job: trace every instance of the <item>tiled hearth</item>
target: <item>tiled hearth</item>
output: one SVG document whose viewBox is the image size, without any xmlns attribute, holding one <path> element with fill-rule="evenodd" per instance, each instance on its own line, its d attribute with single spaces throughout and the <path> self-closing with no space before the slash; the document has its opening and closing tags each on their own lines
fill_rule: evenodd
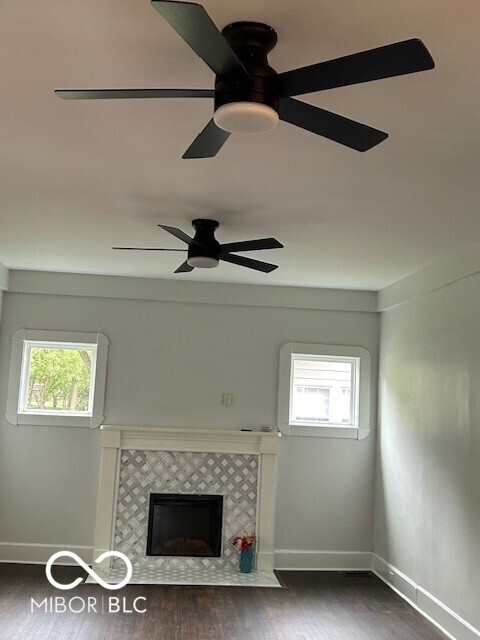
<svg viewBox="0 0 480 640">
<path fill-rule="evenodd" d="M 114 549 L 127 555 L 134 566 L 133 583 L 169 584 L 215 584 L 255 586 L 280 586 L 273 573 L 274 515 L 278 434 L 273 433 L 194 429 L 179 430 L 156 428 L 103 426 L 102 459 L 95 538 L 95 558 L 106 550 Z M 199 558 L 175 556 L 146 556 L 149 498 L 151 493 L 223 495 L 222 551 L 220 557 Z M 256 531 L 259 541 L 257 549 L 257 571 L 247 576 L 239 575 L 237 553 L 231 543 L 232 537 L 244 529 Z M 112 583 L 121 580 L 124 574 L 122 566 L 114 564 L 110 566 L 103 565 L 104 574 Z"/>
<path fill-rule="evenodd" d="M 268 587 L 279 588 L 281 585 L 273 572 L 256 570 L 249 574 L 244 574 L 233 568 L 218 570 L 197 568 L 193 569 L 187 567 L 169 568 L 144 567 L 134 566 L 133 574 L 129 584 L 157 584 L 161 585 L 216 586 Z M 97 572 L 106 582 L 113 584 L 121 582 L 125 576 L 125 568 L 115 563 L 111 569 L 105 572 Z M 89 576 L 85 583 L 96 583 L 95 579 Z"/>
</svg>

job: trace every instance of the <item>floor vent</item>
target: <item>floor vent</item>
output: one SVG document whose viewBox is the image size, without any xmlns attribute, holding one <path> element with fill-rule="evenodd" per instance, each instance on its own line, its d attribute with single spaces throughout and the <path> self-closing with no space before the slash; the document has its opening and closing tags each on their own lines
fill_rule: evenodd
<svg viewBox="0 0 480 640">
<path fill-rule="evenodd" d="M 364 577 L 368 578 L 372 577 L 372 573 L 369 571 L 345 571 L 340 573 L 346 577 Z"/>
</svg>

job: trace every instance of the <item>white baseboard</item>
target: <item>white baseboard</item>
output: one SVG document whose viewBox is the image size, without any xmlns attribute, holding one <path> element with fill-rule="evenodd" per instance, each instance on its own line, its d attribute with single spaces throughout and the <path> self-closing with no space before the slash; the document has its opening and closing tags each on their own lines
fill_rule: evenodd
<svg viewBox="0 0 480 640">
<path fill-rule="evenodd" d="M 86 564 L 91 564 L 93 553 L 93 547 L 83 546 L 38 544 L 28 543 L 22 543 L 0 542 L 0 563 L 44 564 L 46 564 L 50 557 L 55 553 L 62 551 L 71 551 L 77 554 Z M 73 560 L 66 558 L 63 562 L 61 558 L 53 564 L 66 565 L 74 565 Z"/>
<path fill-rule="evenodd" d="M 372 552 L 330 551 L 321 551 L 299 550 L 277 549 L 275 552 L 275 569 L 284 570 L 302 570 L 323 571 L 346 570 L 370 570 L 372 565 Z"/>
<path fill-rule="evenodd" d="M 373 553 L 372 571 L 390 587 L 449 637 L 453 640 L 480 640 L 480 631 L 474 627 L 436 598 L 378 555 Z"/>
</svg>

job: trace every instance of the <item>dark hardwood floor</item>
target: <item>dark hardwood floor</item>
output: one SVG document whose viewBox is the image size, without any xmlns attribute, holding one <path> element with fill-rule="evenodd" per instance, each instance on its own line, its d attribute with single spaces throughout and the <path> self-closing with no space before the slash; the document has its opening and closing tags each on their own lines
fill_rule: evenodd
<svg viewBox="0 0 480 640">
<path fill-rule="evenodd" d="M 286 589 L 217 587 L 185 587 L 142 585 L 132 585 L 115 592 L 107 592 L 98 585 L 82 584 L 70 591 L 58 591 L 47 582 L 44 567 L 39 565 L 2 564 L 0 568 L 0 640 L 271 640 L 445 640 L 445 636 L 376 577 L 348 577 L 336 572 L 279 572 Z M 45 598 L 64 597 L 68 600 L 75 596 L 96 598 L 125 597 L 128 604 L 139 596 L 145 597 L 147 611 L 143 613 L 47 613 L 37 610 L 31 613 L 31 597 L 40 602 Z M 53 575 L 62 583 L 70 582 L 84 573 L 77 567 L 56 567 Z M 78 598 L 73 607 L 80 607 Z"/>
</svg>

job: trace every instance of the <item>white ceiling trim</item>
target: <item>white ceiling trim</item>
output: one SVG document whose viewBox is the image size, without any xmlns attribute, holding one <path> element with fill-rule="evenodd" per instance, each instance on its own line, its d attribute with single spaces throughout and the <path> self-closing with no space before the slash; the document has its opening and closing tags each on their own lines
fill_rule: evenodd
<svg viewBox="0 0 480 640">
<path fill-rule="evenodd" d="M 480 272 L 480 242 L 476 242 L 447 256 L 441 260 L 386 287 L 378 292 L 378 311 L 383 311 L 417 297 L 421 296 L 468 277 Z"/>
<path fill-rule="evenodd" d="M 276 286 L 194 282 L 178 282 L 167 280 L 141 278 L 32 271 L 11 270 L 9 292 L 113 298 L 135 299 L 249 306 L 314 309 L 340 311 L 376 312 L 376 292 L 369 291 Z"/>
</svg>

